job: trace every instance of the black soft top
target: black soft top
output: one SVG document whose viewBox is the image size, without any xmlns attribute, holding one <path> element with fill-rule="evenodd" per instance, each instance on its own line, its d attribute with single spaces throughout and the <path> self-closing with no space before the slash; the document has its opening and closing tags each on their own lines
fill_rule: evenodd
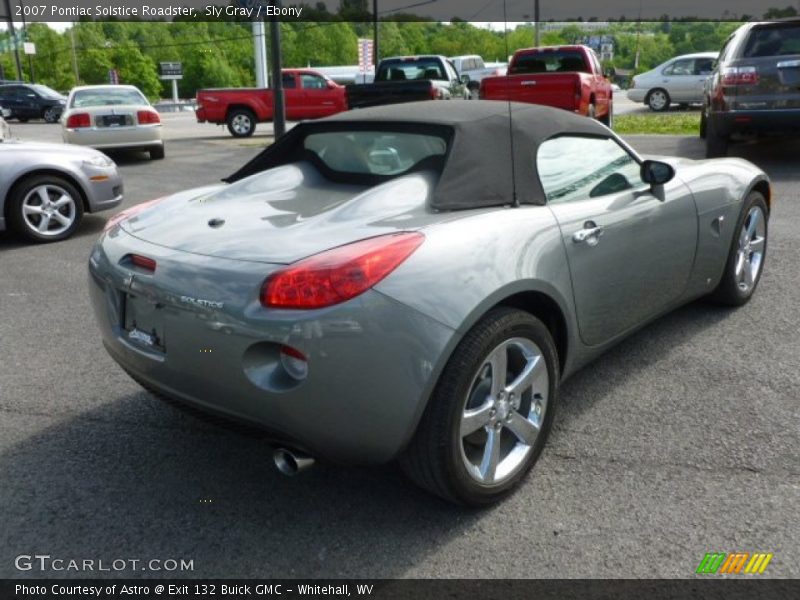
<svg viewBox="0 0 800 600">
<path fill-rule="evenodd" d="M 610 137 L 608 130 L 597 121 L 559 109 L 536 105 L 498 101 L 425 101 L 382 106 L 345 112 L 321 120 L 299 124 L 276 143 L 267 148 L 225 181 L 232 182 L 264 170 L 297 161 L 303 139 L 311 133 L 352 128 L 378 127 L 391 131 L 436 129 L 453 132 L 447 159 L 434 193 L 431 207 L 442 210 L 456 210 L 515 204 L 545 204 L 545 198 L 536 170 L 536 153 L 541 142 L 561 134 L 571 134 Z M 514 160 L 512 165 L 512 131 Z"/>
</svg>

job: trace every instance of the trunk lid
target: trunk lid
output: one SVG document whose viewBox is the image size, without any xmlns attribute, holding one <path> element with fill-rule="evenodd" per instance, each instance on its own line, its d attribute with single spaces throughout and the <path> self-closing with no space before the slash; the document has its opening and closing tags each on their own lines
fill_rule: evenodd
<svg viewBox="0 0 800 600">
<path fill-rule="evenodd" d="M 234 183 L 200 188 L 176 194 L 120 224 L 128 234 L 148 242 L 180 251 L 229 259 L 283 264 L 292 262 L 330 248 L 378 235 L 413 230 L 441 219 L 427 208 L 435 180 L 433 173 L 410 174 L 373 187 L 336 184 L 326 180 L 309 163 L 296 163 L 263 172 Z"/>
</svg>

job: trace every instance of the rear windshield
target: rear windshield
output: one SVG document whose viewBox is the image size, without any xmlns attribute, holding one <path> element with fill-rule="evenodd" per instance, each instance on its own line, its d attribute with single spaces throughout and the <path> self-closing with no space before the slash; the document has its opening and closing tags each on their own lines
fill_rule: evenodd
<svg viewBox="0 0 800 600">
<path fill-rule="evenodd" d="M 397 176 L 427 164 L 441 169 L 448 145 L 446 138 L 435 135 L 381 131 L 338 131 L 309 134 L 304 141 L 304 148 L 314 154 L 328 169 L 341 173 L 357 175 Z"/>
<path fill-rule="evenodd" d="M 376 80 L 383 81 L 428 80 L 448 80 L 447 76 L 440 61 L 433 58 L 428 59 L 419 58 L 392 61 L 383 61 Z"/>
<path fill-rule="evenodd" d="M 541 51 L 535 53 L 522 55 L 516 58 L 513 64 L 509 69 L 509 74 L 523 74 L 553 72 L 589 72 L 584 56 L 580 51 Z"/>
<path fill-rule="evenodd" d="M 752 58 L 800 54 L 800 24 L 787 24 L 783 25 L 774 25 L 763 27 L 756 27 L 751 31 L 742 55 L 743 58 Z"/>
<path fill-rule="evenodd" d="M 79 90 L 75 92 L 71 103 L 71 107 L 84 107 L 103 106 L 126 105 L 145 105 L 149 104 L 145 97 L 136 89 L 108 87 L 110 88 L 103 88 Z"/>
</svg>

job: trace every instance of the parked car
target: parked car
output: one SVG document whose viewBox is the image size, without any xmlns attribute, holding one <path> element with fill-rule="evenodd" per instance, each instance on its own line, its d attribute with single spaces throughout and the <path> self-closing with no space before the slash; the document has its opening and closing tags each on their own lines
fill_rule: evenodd
<svg viewBox="0 0 800 600">
<path fill-rule="evenodd" d="M 508 75 L 500 77 L 488 77 L 481 80 L 480 95 L 481 99 L 512 101 L 545 105 L 563 109 L 596 119 L 611 127 L 613 123 L 613 93 L 611 84 L 605 76 L 595 52 L 586 45 L 530 48 L 517 51 L 513 56 L 508 68 Z"/>
<path fill-rule="evenodd" d="M 766 174 L 741 158 L 697 161 L 680 158 L 645 160 L 599 122 L 540 105 L 474 101 L 457 103 L 423 102 L 354 111 L 298 125 L 221 184 L 188 191 L 131 208 L 113 218 L 89 255 L 90 295 L 106 350 L 135 380 L 164 397 L 265 427 L 279 443 L 274 462 L 285 473 L 294 473 L 318 456 L 347 463 L 382 463 L 397 457 L 414 482 L 451 501 L 473 505 L 490 504 L 511 492 L 538 458 L 553 422 L 561 382 L 619 340 L 669 310 L 707 294 L 723 304 L 742 305 L 754 295 L 764 264 L 771 193 Z"/>
<path fill-rule="evenodd" d="M 115 163 L 105 155 L 93 149 L 61 144 L 32 143 L 9 139 L 3 131 L 7 126 L 0 117 L 0 232 L 10 228 L 32 242 L 51 242 L 65 239 L 76 231 L 84 213 L 93 213 L 110 209 L 119 205 L 123 199 L 123 185 Z"/>
<path fill-rule="evenodd" d="M 658 112 L 667 111 L 672 103 L 687 105 L 691 103 L 701 103 L 703 99 L 705 81 L 712 72 L 719 52 L 705 52 L 679 56 L 671 59 L 651 70 L 634 77 L 626 94 L 630 100 L 647 105 L 653 111 Z"/>
<path fill-rule="evenodd" d="M 221 125 L 226 124 L 230 133 L 235 137 L 248 137 L 254 134 L 257 122 L 271 122 L 274 117 L 273 91 L 269 89 L 245 88 L 236 89 L 207 89 L 198 91 L 196 97 L 197 102 L 196 117 L 199 123 L 209 122 Z M 347 109 L 345 88 L 324 75 L 310 69 L 285 69 L 282 74 L 286 114 L 287 119 L 293 121 L 319 118 L 332 115 Z"/>
<path fill-rule="evenodd" d="M 26 122 L 31 119 L 43 119 L 49 123 L 57 123 L 66 103 L 66 97 L 54 90 L 44 85 L 15 83 L 11 84 L 0 85 L 0 104 L 11 111 L 10 117 L 22 122 Z"/>
<path fill-rule="evenodd" d="M 747 23 L 736 30 L 723 45 L 716 68 L 706 84 L 699 134 L 706 139 L 706 153 L 708 157 L 724 156 L 732 139 L 777 135 L 800 136 L 800 18 L 779 21 Z"/>
<path fill-rule="evenodd" d="M 506 67 L 490 67 L 485 64 L 483 58 L 478 55 L 465 55 L 463 56 L 456 56 L 449 59 L 454 66 L 463 83 L 466 85 L 470 93 L 469 98 L 478 98 L 480 83 L 485 77 L 506 75 Z"/>
<path fill-rule="evenodd" d="M 130 85 L 99 85 L 76 87 L 70 92 L 66 109 L 61 119 L 62 125 L 62 136 L 65 143 L 87 146 L 104 150 L 126 149 L 147 151 L 152 159 L 163 159 L 165 155 L 165 148 L 162 136 L 162 125 L 160 116 L 140 90 Z"/>
<path fill-rule="evenodd" d="M 352 84 L 346 87 L 348 105 L 351 109 L 424 100 L 447 100 L 455 98 L 465 99 L 469 98 L 469 91 L 451 62 L 445 56 L 431 55 L 418 56 L 391 57 L 380 60 L 373 84 Z"/>
</svg>

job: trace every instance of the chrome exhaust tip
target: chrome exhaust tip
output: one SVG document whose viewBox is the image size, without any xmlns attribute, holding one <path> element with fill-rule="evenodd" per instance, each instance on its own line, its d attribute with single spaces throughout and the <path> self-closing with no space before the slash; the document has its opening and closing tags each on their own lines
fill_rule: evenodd
<svg viewBox="0 0 800 600">
<path fill-rule="evenodd" d="M 315 462 L 314 458 L 293 450 L 285 448 L 276 448 L 273 453 L 273 460 L 276 467 L 281 474 L 288 476 L 294 476 L 299 472 L 307 469 L 313 466 Z"/>
</svg>

